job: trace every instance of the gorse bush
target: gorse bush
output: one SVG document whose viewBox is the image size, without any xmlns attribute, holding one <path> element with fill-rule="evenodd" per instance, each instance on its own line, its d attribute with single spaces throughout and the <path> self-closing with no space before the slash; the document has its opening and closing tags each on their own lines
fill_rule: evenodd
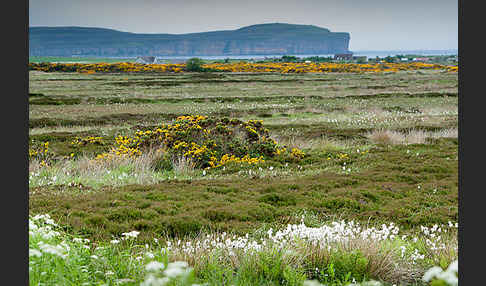
<svg viewBox="0 0 486 286">
<path fill-rule="evenodd" d="M 264 163 L 267 158 L 281 156 L 283 160 L 298 161 L 304 158 L 305 154 L 302 150 L 295 148 L 291 150 L 279 145 L 276 141 L 270 138 L 269 130 L 264 127 L 262 120 L 250 120 L 246 122 L 237 119 L 219 118 L 210 118 L 206 116 L 195 115 L 197 116 L 179 116 L 173 123 L 161 126 L 152 130 L 141 130 L 136 132 L 134 136 L 119 136 L 115 137 L 115 143 L 110 152 L 100 154 L 95 158 L 107 160 L 122 156 L 135 157 L 147 152 L 155 152 L 157 156 L 153 163 L 154 170 L 171 170 L 183 163 L 184 167 L 206 169 L 216 168 L 227 165 L 250 165 Z"/>
<path fill-rule="evenodd" d="M 43 142 L 37 147 L 29 148 L 29 160 L 36 160 L 40 162 L 40 166 L 48 166 L 50 161 L 53 159 L 53 154 L 49 149 L 49 142 Z"/>
<path fill-rule="evenodd" d="M 101 63 L 86 64 L 80 63 L 29 63 L 28 70 L 35 70 L 47 72 L 77 72 L 90 74 L 99 73 L 127 72 L 132 73 L 161 72 L 179 73 L 184 71 L 193 72 L 202 72 L 206 71 L 223 72 L 256 72 L 297 73 L 346 72 L 359 73 L 368 72 L 373 73 L 392 72 L 418 70 L 443 70 L 449 72 L 458 72 L 458 66 L 416 62 L 408 63 L 396 63 L 392 62 L 380 63 L 331 63 L 327 62 L 311 63 L 304 63 L 294 62 L 293 57 L 288 57 L 286 62 L 264 63 L 248 63 L 244 61 L 237 62 L 209 63 L 205 64 L 200 58 L 191 58 L 184 64 L 148 64 L 148 65 L 137 63 L 111 63 L 113 64 Z"/>
</svg>

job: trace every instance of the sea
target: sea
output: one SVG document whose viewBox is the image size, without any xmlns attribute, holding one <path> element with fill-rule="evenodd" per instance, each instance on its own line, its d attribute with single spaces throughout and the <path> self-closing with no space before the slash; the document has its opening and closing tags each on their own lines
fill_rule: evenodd
<svg viewBox="0 0 486 286">
<path fill-rule="evenodd" d="M 377 51 L 351 51 L 354 56 L 365 56 L 368 58 L 374 58 L 378 57 L 383 58 L 388 56 L 405 55 L 435 56 L 444 55 L 458 55 L 458 49 L 451 49 L 449 50 L 399 50 Z M 250 59 L 257 60 L 275 58 L 279 58 L 283 56 L 283 54 L 276 54 L 274 55 L 235 55 L 227 56 L 229 55 L 221 56 L 196 56 L 199 58 L 209 60 L 223 60 L 227 58 L 234 59 Z M 315 56 L 324 57 L 333 57 L 334 54 L 290 54 L 286 54 L 289 56 L 295 56 L 301 58 L 311 57 Z M 170 60 L 173 59 L 189 59 L 195 56 L 157 56 L 157 58 Z"/>
</svg>

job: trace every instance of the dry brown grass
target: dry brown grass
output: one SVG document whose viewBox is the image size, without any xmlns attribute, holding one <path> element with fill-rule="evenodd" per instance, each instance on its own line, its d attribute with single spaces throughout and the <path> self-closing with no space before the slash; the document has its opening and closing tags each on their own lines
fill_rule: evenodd
<svg viewBox="0 0 486 286">
<path fill-rule="evenodd" d="M 176 173 L 183 175 L 187 175 L 193 172 L 194 172 L 195 166 L 195 165 L 191 158 L 183 156 L 179 156 L 181 157 L 176 157 L 174 161 L 173 162 L 174 169 Z"/>
<path fill-rule="evenodd" d="M 39 160 L 34 159 L 29 161 L 29 173 L 36 173 L 40 171 L 42 166 Z"/>
<path fill-rule="evenodd" d="M 272 134 L 271 138 L 275 139 L 279 144 L 288 148 L 310 149 L 333 150 L 341 150 L 352 146 L 352 142 L 344 140 L 340 140 L 328 137 L 323 135 L 319 137 L 311 138 L 305 138 L 297 132 L 285 132 L 281 134 Z"/>
<path fill-rule="evenodd" d="M 119 125 L 95 125 L 91 126 L 60 126 L 38 127 L 29 129 L 29 136 L 49 133 L 56 132 L 68 132 L 72 133 L 79 132 L 94 131 L 92 130 L 101 131 L 107 131 L 120 129 L 122 127 Z"/>
<path fill-rule="evenodd" d="M 448 129 L 443 129 L 439 131 L 433 132 L 431 135 L 432 138 L 458 138 L 458 129 L 456 128 L 450 128 Z"/>
<path fill-rule="evenodd" d="M 379 144 L 391 144 L 389 145 L 399 144 L 403 143 L 405 140 L 405 136 L 401 133 L 396 131 L 381 129 L 377 129 L 379 130 L 374 130 L 366 134 L 365 136 L 374 143 Z"/>
<path fill-rule="evenodd" d="M 317 108 L 312 105 L 307 104 L 302 111 L 305 112 L 319 114 L 325 113 L 323 112 L 325 111 L 319 108 Z"/>
<path fill-rule="evenodd" d="M 370 132 L 365 135 L 368 139 L 374 143 L 379 144 L 395 145 L 396 144 L 425 144 L 428 142 L 427 139 L 432 138 L 457 138 L 458 134 L 457 128 L 452 128 L 433 132 L 425 132 L 427 131 L 413 129 L 405 133 L 402 133 L 397 131 L 384 129 L 377 129 Z"/>
<path fill-rule="evenodd" d="M 383 247 L 383 245 L 379 243 L 372 243 L 368 240 L 364 240 L 359 238 L 355 238 L 350 240 L 342 245 L 343 249 L 348 252 L 355 250 L 359 250 L 368 261 L 368 271 L 372 276 L 381 280 L 393 282 L 404 282 L 414 276 L 415 271 L 407 261 L 405 261 L 398 256 L 394 249 Z"/>
<path fill-rule="evenodd" d="M 136 157 L 118 157 L 99 159 L 87 156 L 81 156 L 73 160 L 65 159 L 60 160 L 53 164 L 48 170 L 49 174 L 61 178 L 61 177 L 68 181 L 73 180 L 92 181 L 96 181 L 103 185 L 118 185 L 122 182 L 111 175 L 114 174 L 124 174 L 130 177 L 131 182 L 143 184 L 149 184 L 159 182 L 153 166 L 153 161 L 157 159 L 155 152 L 148 152 Z M 33 160 L 29 164 L 29 172 L 35 173 L 40 171 L 41 167 L 38 161 Z"/>
<path fill-rule="evenodd" d="M 422 144 L 426 143 L 426 139 L 430 137 L 428 132 L 421 130 L 410 130 L 409 132 L 405 134 L 405 143 L 408 144 Z"/>
</svg>

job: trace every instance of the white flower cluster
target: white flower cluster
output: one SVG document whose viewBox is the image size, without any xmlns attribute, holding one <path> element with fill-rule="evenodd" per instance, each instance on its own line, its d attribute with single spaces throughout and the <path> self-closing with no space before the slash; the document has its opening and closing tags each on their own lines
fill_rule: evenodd
<svg viewBox="0 0 486 286">
<path fill-rule="evenodd" d="M 280 230 L 273 235 L 271 229 L 268 233 L 268 238 L 277 245 L 284 246 L 289 242 L 293 242 L 296 239 L 303 239 L 315 245 L 328 246 L 337 242 L 346 242 L 352 239 L 360 238 L 365 240 L 380 241 L 388 239 L 394 239 L 399 232 L 399 228 L 392 223 L 388 225 L 383 224 L 379 229 L 374 227 L 368 228 L 362 228 L 359 224 L 352 221 L 348 222 L 342 221 L 338 221 L 318 228 L 308 227 L 302 222 L 298 225 L 288 225 L 286 229 Z"/>
<path fill-rule="evenodd" d="M 59 226 L 52 220 L 48 214 L 43 215 L 37 215 L 29 219 L 29 236 L 38 236 L 47 240 L 59 236 L 59 232 L 58 232 L 53 229 Z"/>
<path fill-rule="evenodd" d="M 357 283 L 347 284 L 349 286 L 381 286 L 383 285 L 381 282 L 373 280 L 369 281 L 366 281 L 361 283 Z M 315 280 L 306 280 L 303 284 L 303 286 L 326 286 L 326 284 L 322 284 Z M 394 283 L 393 286 L 396 286 Z"/>
<path fill-rule="evenodd" d="M 61 242 L 61 244 L 54 245 L 45 243 L 43 241 L 39 241 L 37 245 L 39 247 L 40 251 L 39 253 L 36 249 L 29 249 L 29 255 L 31 251 L 31 250 L 35 253 L 36 250 L 37 252 L 35 256 L 41 257 L 42 253 L 56 255 L 64 259 L 66 258 L 70 249 L 68 245 L 64 242 Z"/>
<path fill-rule="evenodd" d="M 168 242 L 164 251 L 179 253 L 187 257 L 197 257 L 211 251 L 222 251 L 230 257 L 235 257 L 240 254 L 265 251 L 265 249 L 278 249 L 290 254 L 292 249 L 297 249 L 303 245 L 302 243 L 315 247 L 326 249 L 330 252 L 341 246 L 351 246 L 358 241 L 373 244 L 399 239 L 406 244 L 399 243 L 396 250 L 403 260 L 413 265 L 417 264 L 418 261 L 442 251 L 450 251 L 452 247 L 458 248 L 439 235 L 449 233 L 457 224 L 427 227 L 422 227 L 422 231 L 416 236 L 401 235 L 399 227 L 392 223 L 375 227 L 363 226 L 355 222 L 336 221 L 320 227 L 309 227 L 305 225 L 303 218 L 300 224 L 289 224 L 286 228 L 275 231 L 271 228 L 259 238 L 250 238 L 248 234 L 243 236 L 229 235 L 225 233 L 209 235 L 193 240 Z M 424 241 L 427 248 L 415 248 L 413 243 L 417 243 L 418 240 Z"/>
<path fill-rule="evenodd" d="M 140 233 L 141 232 L 135 231 L 130 231 L 132 232 L 122 233 L 123 238 L 121 239 L 125 240 L 128 239 L 132 239 L 137 238 Z M 112 243 L 114 243 L 113 240 Z"/>
<path fill-rule="evenodd" d="M 448 247 L 442 238 L 442 234 L 446 234 L 448 232 L 448 228 L 445 226 L 440 227 L 440 226 L 436 224 L 429 228 L 424 226 L 419 227 L 425 239 L 426 244 L 431 251 L 437 251 L 444 250 Z M 449 221 L 448 226 L 450 229 L 455 228 L 459 228 L 457 223 L 453 224 L 453 223 Z"/>
<path fill-rule="evenodd" d="M 40 257 L 44 254 L 50 254 L 58 256 L 62 258 L 66 258 L 68 253 L 70 249 L 69 245 L 63 241 L 59 244 L 54 244 L 46 243 L 46 241 L 50 241 L 52 239 L 60 236 L 59 232 L 54 230 L 58 225 L 51 218 L 47 213 L 43 215 L 37 215 L 33 217 L 29 218 L 29 239 L 35 240 L 39 240 L 36 245 L 39 248 L 29 248 L 29 257 Z"/>
<path fill-rule="evenodd" d="M 193 268 L 188 267 L 188 263 L 184 261 L 177 261 L 170 263 L 168 263 L 167 268 L 163 263 L 156 261 L 152 261 L 146 264 L 145 268 L 148 273 L 144 281 L 139 286 L 160 286 L 165 285 L 172 281 L 179 279 L 182 280 L 186 280 L 187 276 L 191 274 Z M 195 286 L 198 284 L 193 284 L 191 285 Z"/>
<path fill-rule="evenodd" d="M 180 250 L 185 253 L 189 255 L 194 254 L 199 251 L 212 250 L 220 249 L 221 250 L 228 250 L 230 255 L 234 255 L 234 250 L 255 251 L 261 251 L 266 242 L 264 241 L 260 243 L 256 241 L 252 241 L 248 239 L 248 235 L 245 237 L 239 237 L 235 236 L 231 237 L 226 237 L 226 233 L 224 233 L 220 236 L 214 235 L 207 235 L 205 239 L 194 242 L 188 241 L 182 244 L 180 240 L 173 246 L 171 242 L 168 241 L 166 249 L 167 251 L 176 250 Z"/>
<path fill-rule="evenodd" d="M 36 248 L 29 248 L 29 257 L 41 257 L 43 253 L 55 255 L 64 259 L 67 257 L 70 250 L 69 244 L 64 240 L 59 243 L 57 241 L 62 237 L 59 231 L 54 230 L 59 227 L 50 216 L 49 214 L 43 214 L 41 215 L 37 215 L 29 218 L 29 241 L 36 241 Z M 82 247 L 87 249 L 91 248 L 86 244 L 90 243 L 90 239 L 78 238 L 74 237 L 71 241 Z"/>
<path fill-rule="evenodd" d="M 308 227 L 302 222 L 297 225 L 288 225 L 285 229 L 274 232 L 273 229 L 268 230 L 265 236 L 260 240 L 249 239 L 248 233 L 244 237 L 238 236 L 227 237 L 226 232 L 219 236 L 212 236 L 208 235 L 203 239 L 195 241 L 188 241 L 182 244 L 180 240 L 174 246 L 168 241 L 167 250 L 179 250 L 188 255 L 193 255 L 200 251 L 219 249 L 229 251 L 229 255 L 235 255 L 234 251 L 241 250 L 245 252 L 256 251 L 261 251 L 264 247 L 269 246 L 275 247 L 279 249 L 296 246 L 303 240 L 311 244 L 329 248 L 336 243 L 345 243 L 352 239 L 358 239 L 367 240 L 375 242 L 390 239 L 394 239 L 398 234 L 399 228 L 392 223 L 388 225 L 383 224 L 380 228 L 362 228 L 358 223 L 341 221 L 332 223 L 318 228 Z"/>
<path fill-rule="evenodd" d="M 455 261 L 451 263 L 447 269 L 445 271 L 441 268 L 437 266 L 435 266 L 431 268 L 424 274 L 423 278 L 422 278 L 424 282 L 429 282 L 435 279 L 441 280 L 447 283 L 447 285 L 453 286 L 457 286 L 458 284 L 458 262 L 456 259 Z"/>
</svg>

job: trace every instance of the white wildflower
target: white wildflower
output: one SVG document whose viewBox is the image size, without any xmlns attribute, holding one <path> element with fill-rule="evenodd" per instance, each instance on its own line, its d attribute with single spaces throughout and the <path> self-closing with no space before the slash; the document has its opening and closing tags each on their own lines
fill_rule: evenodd
<svg viewBox="0 0 486 286">
<path fill-rule="evenodd" d="M 42 254 L 39 250 L 35 249 L 30 249 L 29 247 L 29 257 L 33 256 L 36 257 L 41 257 L 42 255 Z"/>
<path fill-rule="evenodd" d="M 157 261 L 152 261 L 148 263 L 145 268 L 148 271 L 158 271 L 164 269 L 164 264 Z"/>
<path fill-rule="evenodd" d="M 322 286 L 322 284 L 321 284 L 316 280 L 308 280 L 304 281 L 303 285 L 306 286 Z"/>
<path fill-rule="evenodd" d="M 152 259 L 156 256 L 152 253 L 150 252 L 148 252 L 144 254 L 151 259 Z"/>
<path fill-rule="evenodd" d="M 141 286 L 157 286 L 164 285 L 169 282 L 169 278 L 165 277 L 160 278 L 155 276 L 151 274 L 148 274 L 145 279 L 140 285 Z"/>
<path fill-rule="evenodd" d="M 451 272 L 459 273 L 458 272 L 458 260 L 456 260 L 452 262 L 449 266 L 446 271 Z"/>
<path fill-rule="evenodd" d="M 437 274 L 436 277 L 438 279 L 443 280 L 449 285 L 453 286 L 458 285 L 458 279 L 455 273 L 453 273 L 448 271 L 444 271 L 442 272 Z"/>
<path fill-rule="evenodd" d="M 422 280 L 425 282 L 429 282 L 430 281 L 440 273 L 442 273 L 443 269 L 437 266 L 435 266 L 427 270 L 423 276 Z"/>
<path fill-rule="evenodd" d="M 137 231 L 132 231 L 127 233 L 122 233 L 122 236 L 124 236 L 124 239 L 133 238 L 135 238 L 141 233 Z"/>
<path fill-rule="evenodd" d="M 169 263 L 169 264 L 163 274 L 169 277 L 175 277 L 186 274 L 188 270 L 185 268 L 188 266 L 187 262 L 183 261 L 175 261 L 177 262 Z"/>
</svg>

